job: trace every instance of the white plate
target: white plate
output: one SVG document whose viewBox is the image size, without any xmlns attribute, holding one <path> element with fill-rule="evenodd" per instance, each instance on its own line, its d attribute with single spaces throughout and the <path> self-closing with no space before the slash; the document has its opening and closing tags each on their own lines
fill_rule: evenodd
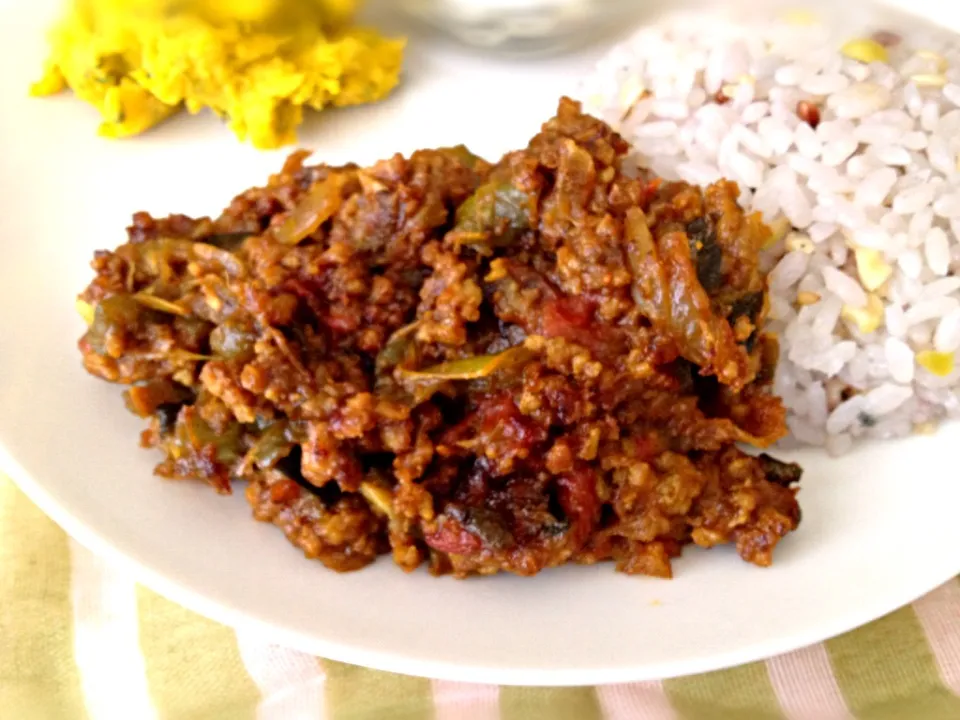
<svg viewBox="0 0 960 720">
<path fill-rule="evenodd" d="M 131 211 L 214 213 L 237 191 L 262 181 L 282 160 L 241 146 L 209 117 L 181 118 L 134 142 L 102 141 L 94 137 L 95 114 L 73 99 L 27 100 L 24 91 L 43 54 L 36 6 L 21 3 L 0 13 L 3 112 L 0 116 L 0 185 L 3 201 L 0 324 L 0 458 L 3 466 L 41 507 L 83 543 L 124 563 L 141 581 L 185 605 L 224 622 L 260 629 L 279 642 L 331 658 L 395 671 L 461 680 L 547 685 L 618 682 L 704 671 L 779 653 L 845 631 L 905 604 L 960 571 L 959 483 L 954 469 L 960 426 L 951 424 L 935 436 L 864 448 L 838 461 L 814 452 L 797 457 L 804 465 L 802 528 L 779 547 L 774 568 L 763 570 L 744 564 L 728 549 L 689 552 L 677 563 L 674 581 L 617 575 L 610 565 L 550 571 L 534 579 L 500 577 L 460 582 L 420 572 L 407 576 L 386 560 L 356 574 L 338 575 L 303 559 L 273 526 L 254 522 L 240 492 L 225 500 L 200 484 L 164 482 L 150 475 L 155 456 L 136 447 L 141 423 L 125 411 L 117 389 L 84 374 L 74 342 L 83 329 L 72 300 L 90 277 L 87 265 L 94 249 L 120 244 Z M 303 138 L 326 161 L 369 161 L 392 152 L 465 141 L 489 156 L 526 141 L 585 65 L 582 57 L 517 66 L 430 47 L 413 55 L 406 88 L 386 103 L 316 119 Z"/>
</svg>

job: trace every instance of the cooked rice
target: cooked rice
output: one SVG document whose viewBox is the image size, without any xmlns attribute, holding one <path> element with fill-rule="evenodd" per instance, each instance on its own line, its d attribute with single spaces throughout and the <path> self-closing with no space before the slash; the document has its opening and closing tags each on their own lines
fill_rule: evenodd
<svg viewBox="0 0 960 720">
<path fill-rule="evenodd" d="M 860 437 L 888 438 L 928 430 L 944 418 L 960 416 L 960 379 L 955 358 L 960 345 L 960 141 L 960 42 L 934 32 L 822 22 L 810 14 L 736 22 L 706 13 L 673 18 L 644 30 L 608 54 L 581 90 L 588 107 L 620 130 L 635 145 L 637 163 L 666 178 L 705 184 L 724 176 L 740 182 L 742 203 L 761 212 L 780 235 L 769 249 L 772 329 L 781 335 L 782 355 L 775 386 L 790 410 L 788 421 L 794 440 L 842 454 Z"/>
</svg>

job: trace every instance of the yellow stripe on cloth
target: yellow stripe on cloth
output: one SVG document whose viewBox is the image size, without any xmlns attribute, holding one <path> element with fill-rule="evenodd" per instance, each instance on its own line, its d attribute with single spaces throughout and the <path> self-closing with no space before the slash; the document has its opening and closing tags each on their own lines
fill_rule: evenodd
<svg viewBox="0 0 960 720">
<path fill-rule="evenodd" d="M 551 688 L 522 687 L 502 687 L 500 693 L 501 720 L 603 720 L 603 714 L 595 690 L 589 687 Z"/>
<path fill-rule="evenodd" d="M 0 716 L 18 720 L 80 720 L 86 716 L 79 674 L 74 655 L 70 584 L 71 578 L 68 540 L 64 532 L 38 509 L 4 476 L 0 474 L 0 528 L 4 534 L 0 546 Z"/>
<path fill-rule="evenodd" d="M 431 684 L 429 680 L 373 670 L 323 659 L 322 664 L 326 671 L 326 700 L 327 720 L 433 720 L 434 713 Z"/>
<path fill-rule="evenodd" d="M 763 662 L 758 662 L 742 666 L 695 676 L 665 680 L 663 684 L 670 701 L 683 718 L 695 718 L 699 720 L 778 720 L 784 717 Z"/>
<path fill-rule="evenodd" d="M 878 720 L 955 720 L 960 717 L 960 700 L 946 689 L 940 678 L 936 664 L 916 615 L 911 607 L 906 607 L 855 631 L 825 642 L 840 687 L 854 716 Z"/>
<path fill-rule="evenodd" d="M 254 720 L 261 694 L 248 674 L 240 655 L 235 634 L 231 629 L 202 617 L 146 589 L 138 587 L 137 598 L 140 623 L 140 642 L 144 657 L 148 687 L 154 704 L 161 718 L 172 720 Z"/>
</svg>

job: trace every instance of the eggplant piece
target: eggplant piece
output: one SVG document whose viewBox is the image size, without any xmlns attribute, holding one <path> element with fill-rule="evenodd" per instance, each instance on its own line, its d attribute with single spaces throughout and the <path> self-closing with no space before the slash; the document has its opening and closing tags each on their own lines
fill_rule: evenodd
<svg viewBox="0 0 960 720">
<path fill-rule="evenodd" d="M 799 482 L 803 472 L 801 467 L 796 463 L 788 463 L 778 460 L 767 454 L 763 453 L 758 456 L 760 463 L 768 481 L 783 487 L 788 487 Z"/>
<path fill-rule="evenodd" d="M 717 244 L 715 232 L 705 218 L 698 218 L 688 223 L 686 228 L 690 249 L 691 258 L 696 268 L 698 280 L 705 290 L 712 292 L 718 290 L 722 284 L 722 265 L 723 257 L 721 247 Z"/>
<path fill-rule="evenodd" d="M 457 505 L 450 505 L 445 510 L 445 514 L 460 523 L 465 530 L 476 536 L 490 549 L 497 550 L 512 547 L 515 543 L 515 539 L 499 514 L 492 510 L 480 507 L 464 507 Z"/>
</svg>

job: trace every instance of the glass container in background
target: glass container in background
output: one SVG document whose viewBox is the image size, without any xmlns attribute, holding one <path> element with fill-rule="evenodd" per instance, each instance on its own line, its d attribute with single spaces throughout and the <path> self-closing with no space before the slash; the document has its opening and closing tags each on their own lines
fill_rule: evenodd
<svg viewBox="0 0 960 720">
<path fill-rule="evenodd" d="M 555 52 L 582 44 L 612 28 L 637 4 L 635 0 L 399 0 L 399 4 L 408 12 L 473 46 L 518 54 L 541 54 Z"/>
</svg>

